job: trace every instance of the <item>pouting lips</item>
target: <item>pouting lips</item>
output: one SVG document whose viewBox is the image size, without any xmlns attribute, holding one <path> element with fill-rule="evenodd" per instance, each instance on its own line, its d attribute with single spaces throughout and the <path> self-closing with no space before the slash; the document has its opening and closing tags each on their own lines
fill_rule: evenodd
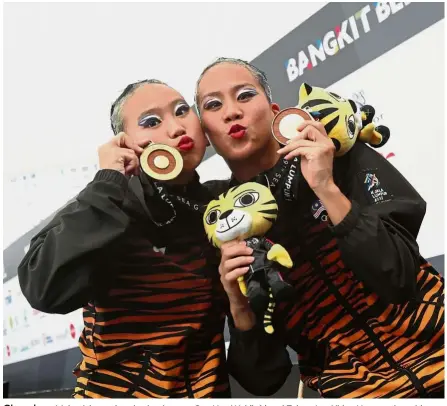
<svg viewBox="0 0 447 406">
<path fill-rule="evenodd" d="M 179 149 L 182 151 L 187 151 L 191 150 L 194 146 L 194 140 L 191 138 L 187 136 L 182 136 L 178 145 L 178 149 Z"/>
<path fill-rule="evenodd" d="M 232 126 L 229 132 L 229 134 L 232 138 L 237 139 L 241 138 L 245 135 L 246 131 L 246 129 L 244 126 L 237 124 L 236 124 Z"/>
</svg>

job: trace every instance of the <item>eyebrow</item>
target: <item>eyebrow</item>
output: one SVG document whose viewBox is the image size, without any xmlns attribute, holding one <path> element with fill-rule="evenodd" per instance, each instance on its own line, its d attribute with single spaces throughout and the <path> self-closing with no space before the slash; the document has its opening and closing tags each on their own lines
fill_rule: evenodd
<svg viewBox="0 0 447 406">
<path fill-rule="evenodd" d="M 253 87 L 253 88 L 257 87 L 253 84 L 251 83 L 243 83 L 234 86 L 229 90 L 234 92 L 244 87 L 249 86 Z M 217 96 L 223 93 L 220 91 L 214 91 L 206 94 L 202 97 L 202 101 L 206 98 L 212 96 Z"/>
<path fill-rule="evenodd" d="M 142 112 L 138 117 L 138 122 L 139 122 L 147 115 L 155 113 L 163 108 L 164 107 L 160 107 L 156 106 L 158 107 L 151 107 Z M 177 98 L 179 99 L 176 99 L 167 105 L 168 107 L 170 106 L 172 107 L 177 105 L 181 103 L 183 103 L 189 106 L 187 102 L 182 98 Z"/>
</svg>

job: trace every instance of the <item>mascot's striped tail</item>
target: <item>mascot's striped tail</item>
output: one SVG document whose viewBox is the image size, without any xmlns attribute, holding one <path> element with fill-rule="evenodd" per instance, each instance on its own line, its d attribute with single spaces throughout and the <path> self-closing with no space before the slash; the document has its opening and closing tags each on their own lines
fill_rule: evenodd
<svg viewBox="0 0 447 406">
<path fill-rule="evenodd" d="M 272 323 L 273 314 L 275 306 L 275 302 L 272 293 L 271 289 L 269 289 L 269 302 L 266 310 L 264 316 L 264 327 L 265 331 L 269 334 L 273 334 L 274 330 Z"/>
</svg>

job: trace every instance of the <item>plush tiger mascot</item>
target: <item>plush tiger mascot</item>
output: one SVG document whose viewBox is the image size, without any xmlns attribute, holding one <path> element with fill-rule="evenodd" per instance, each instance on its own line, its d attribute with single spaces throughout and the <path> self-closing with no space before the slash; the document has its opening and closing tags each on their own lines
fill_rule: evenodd
<svg viewBox="0 0 447 406">
<path fill-rule="evenodd" d="M 264 313 L 264 328 L 267 333 L 273 333 L 272 316 L 276 302 L 284 300 L 295 291 L 281 276 L 281 268 L 292 268 L 292 261 L 288 253 L 281 245 L 272 243 L 264 236 L 277 218 L 278 208 L 276 201 L 269 188 L 257 183 L 249 182 L 232 188 L 209 203 L 203 217 L 204 226 L 208 239 L 218 249 L 225 242 L 236 240 L 245 240 L 248 247 L 253 249 L 254 262 L 249 266 L 249 270 L 246 275 L 238 279 L 241 292 L 248 297 L 251 306 L 256 314 Z"/>
<path fill-rule="evenodd" d="M 298 107 L 309 112 L 324 125 L 326 132 L 334 143 L 336 150 L 335 156 L 342 156 L 351 149 L 357 139 L 370 145 L 375 148 L 383 147 L 390 137 L 390 132 L 388 128 L 382 125 L 375 127 L 373 120 L 375 113 L 375 109 L 369 105 L 364 105 L 359 109 L 354 101 L 349 99 L 345 99 L 330 91 L 303 83 L 300 88 L 299 93 L 299 100 Z"/>
</svg>

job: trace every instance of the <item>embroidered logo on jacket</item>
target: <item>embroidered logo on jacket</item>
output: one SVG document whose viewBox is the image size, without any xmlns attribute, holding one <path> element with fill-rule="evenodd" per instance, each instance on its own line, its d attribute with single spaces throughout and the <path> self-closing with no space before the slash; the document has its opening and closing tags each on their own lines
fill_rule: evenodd
<svg viewBox="0 0 447 406">
<path fill-rule="evenodd" d="M 378 179 L 375 174 L 368 173 L 366 175 L 364 183 L 367 185 L 367 190 L 370 191 L 373 187 L 381 185 Z"/>
<path fill-rule="evenodd" d="M 364 178 L 364 183 L 368 197 L 370 198 L 373 203 L 376 203 L 388 200 L 388 194 L 381 186 L 381 184 L 377 176 L 373 173 L 366 173 L 365 180 Z"/>
</svg>

